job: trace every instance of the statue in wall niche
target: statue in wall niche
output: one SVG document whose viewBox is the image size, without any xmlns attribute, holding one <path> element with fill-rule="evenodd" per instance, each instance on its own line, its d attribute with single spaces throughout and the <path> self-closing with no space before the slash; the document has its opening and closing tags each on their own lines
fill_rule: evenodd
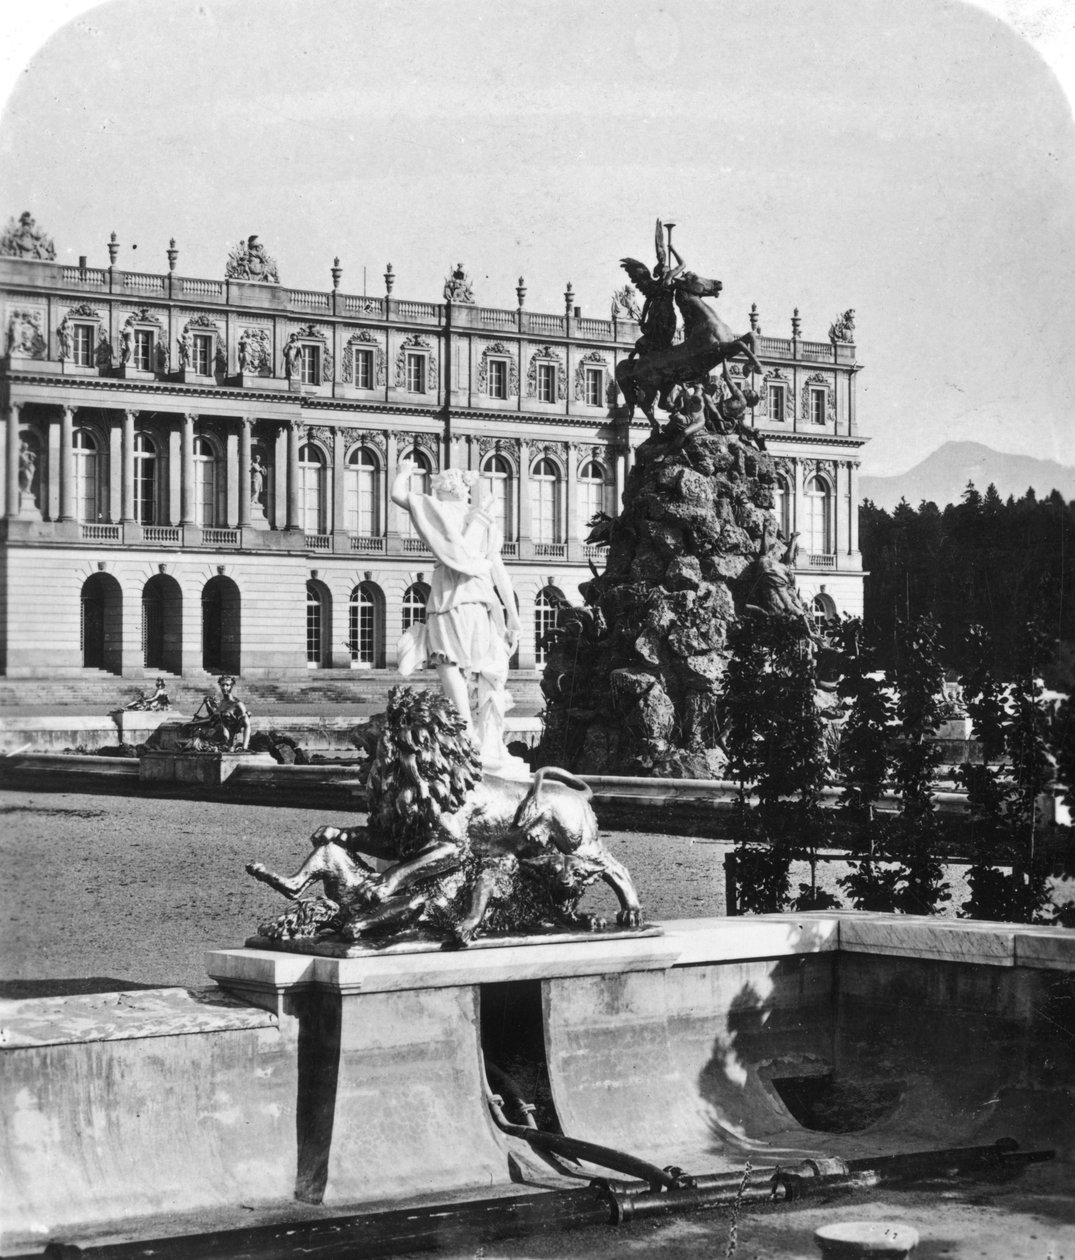
<svg viewBox="0 0 1075 1260">
<path fill-rule="evenodd" d="M 13 217 L 4 232 L 0 236 L 0 255 L 28 259 L 55 261 L 55 247 L 51 237 L 38 228 L 31 213 L 25 210 L 16 221 Z"/>
<path fill-rule="evenodd" d="M 181 751 L 201 752 L 246 751 L 250 736 L 250 716 L 246 707 L 234 694 L 235 678 L 229 674 L 218 677 L 220 700 L 208 694 L 199 706 L 190 722 L 183 725 L 177 733 L 176 745 Z"/>
<path fill-rule="evenodd" d="M 31 495 L 36 475 L 37 463 L 37 452 L 31 444 L 24 440 L 20 446 L 18 469 L 18 479 L 20 491 L 23 495 Z"/>
<path fill-rule="evenodd" d="M 473 304 L 474 298 L 471 283 L 465 272 L 462 263 L 458 263 L 445 282 L 443 293 L 445 299 L 454 303 Z"/>
<path fill-rule="evenodd" d="M 189 368 L 192 362 L 193 348 L 193 337 L 189 329 L 185 328 L 180 336 L 177 340 L 177 345 L 180 368 Z"/>
<path fill-rule="evenodd" d="M 132 326 L 127 325 L 121 331 L 121 363 L 125 365 L 131 363 L 133 356 L 134 332 Z"/>
<path fill-rule="evenodd" d="M 831 342 L 853 343 L 855 336 L 855 310 L 851 308 L 841 314 L 829 328 L 829 338 Z"/>
<path fill-rule="evenodd" d="M 398 686 L 389 695 L 387 711 L 366 737 L 373 754 L 366 767 L 368 826 L 352 828 L 320 827 L 309 838 L 314 852 L 293 876 L 282 876 L 253 861 L 247 873 L 293 900 L 311 885 L 321 884 L 325 895 L 297 901 L 283 916 L 262 924 L 251 944 L 278 949 L 290 941 L 309 942 L 309 952 L 344 952 L 353 941 L 374 944 L 418 938 L 464 947 L 479 935 L 573 929 L 594 933 L 608 926 L 604 918 L 577 909 L 583 893 L 599 879 L 616 893 L 620 928 L 642 928 L 642 910 L 629 872 L 602 844 L 587 785 L 565 771 L 547 768 L 523 783 L 485 775 L 464 714 L 445 695 Z M 392 863 L 380 875 L 367 858 Z"/>
<path fill-rule="evenodd" d="M 298 332 L 293 332 L 284 347 L 283 354 L 286 378 L 290 381 L 297 378 L 298 370 L 298 361 L 301 355 L 301 344 Z"/>
<path fill-rule="evenodd" d="M 263 328 L 252 329 L 248 328 L 242 332 L 237 344 L 237 356 L 238 368 L 241 373 L 258 373 L 271 366 L 271 353 L 268 332 Z"/>
<path fill-rule="evenodd" d="M 57 334 L 58 356 L 61 362 L 70 360 L 72 349 L 72 340 L 69 319 L 65 316 L 57 328 Z"/>
<path fill-rule="evenodd" d="M 261 504 L 263 499 L 266 481 L 266 470 L 259 453 L 255 452 L 252 456 L 250 471 L 250 493 L 252 503 Z"/>
<path fill-rule="evenodd" d="M 233 247 L 229 253 L 225 269 L 225 278 L 276 284 L 280 284 L 276 261 L 268 255 L 255 233 Z"/>
<path fill-rule="evenodd" d="M 101 331 L 98 340 L 95 357 L 96 366 L 99 368 L 108 368 L 112 366 L 113 349 L 112 345 L 107 336 Z"/>
<path fill-rule="evenodd" d="M 391 492 L 392 501 L 409 513 L 416 531 L 436 557 L 425 622 L 413 624 L 400 642 L 399 669 L 404 678 L 423 666 L 435 668 L 444 692 L 462 715 L 468 734 L 474 738 L 486 769 L 529 774 L 527 766 L 509 754 L 504 745 L 504 719 L 511 702 L 506 687 L 510 658 L 518 643 L 520 626 L 512 583 L 501 558 L 502 536 L 493 514 L 486 504 L 470 505 L 471 487 L 479 480 L 476 473 L 452 469 L 434 475 L 431 496 L 410 491 L 410 480 L 417 467 L 411 459 L 400 460 Z M 473 677 L 477 686 L 476 712 L 470 711 L 469 684 Z"/>
<path fill-rule="evenodd" d="M 621 264 L 647 299 L 642 311 L 642 333 L 631 356 L 616 366 L 616 382 L 627 402 L 629 419 L 640 406 L 656 432 L 655 405 L 666 411 L 672 410 L 672 392 L 677 385 L 703 379 L 717 364 L 742 355 L 757 373 L 763 372 L 756 356 L 758 338 L 753 329 L 737 336 L 703 299 L 720 295 L 723 283 L 687 271 L 680 256 L 669 243 L 667 253 L 664 246 L 664 227 L 658 219 L 656 236 L 658 260 L 652 274 L 643 262 L 625 257 Z M 676 309 L 683 320 L 683 341 L 675 343 Z M 669 253 L 677 264 L 669 266 Z"/>
</svg>

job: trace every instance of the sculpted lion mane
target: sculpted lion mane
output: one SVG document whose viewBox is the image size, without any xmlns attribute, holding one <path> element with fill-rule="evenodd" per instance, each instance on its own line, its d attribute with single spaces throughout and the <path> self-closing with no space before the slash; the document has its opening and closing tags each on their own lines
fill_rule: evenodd
<svg viewBox="0 0 1075 1260">
<path fill-rule="evenodd" d="M 372 755 L 367 774 L 368 822 L 364 828 L 319 827 L 310 838 L 314 852 L 290 878 L 272 873 L 259 863 L 247 865 L 247 872 L 292 899 L 319 881 L 326 896 L 300 902 L 277 921 L 260 926 L 260 935 L 278 939 L 336 933 L 344 939 L 375 938 L 411 929 L 463 946 L 481 932 L 524 932 L 550 927 L 600 929 L 606 921 L 576 910 L 584 891 L 599 878 L 613 889 L 620 905 L 616 918 L 621 926 L 640 927 L 643 914 L 629 873 L 602 845 L 587 785 L 566 771 L 546 766 L 528 784 L 482 774 L 479 757 L 454 706 L 441 694 L 399 686 L 390 693 L 386 715 L 371 722 L 363 741 Z M 392 863 L 379 874 L 366 858 Z"/>
</svg>

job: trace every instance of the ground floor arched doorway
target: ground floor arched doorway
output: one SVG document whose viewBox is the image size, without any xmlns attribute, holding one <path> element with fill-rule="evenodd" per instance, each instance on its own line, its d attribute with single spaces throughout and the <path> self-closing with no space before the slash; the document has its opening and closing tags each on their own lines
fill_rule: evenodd
<svg viewBox="0 0 1075 1260">
<path fill-rule="evenodd" d="M 182 592 L 177 580 L 165 574 L 157 574 L 148 580 L 143 588 L 142 603 L 142 639 L 143 663 L 146 668 L 180 673 L 182 668 Z"/>
<path fill-rule="evenodd" d="M 233 580 L 223 575 L 218 575 L 206 583 L 202 595 L 202 668 L 213 673 L 239 674 L 241 654 L 241 599 L 238 586 Z"/>
<path fill-rule="evenodd" d="M 81 588 L 80 627 L 82 664 L 84 668 L 101 669 L 117 674 L 122 673 L 122 590 L 118 581 L 109 574 L 99 571 L 86 579 Z"/>
</svg>

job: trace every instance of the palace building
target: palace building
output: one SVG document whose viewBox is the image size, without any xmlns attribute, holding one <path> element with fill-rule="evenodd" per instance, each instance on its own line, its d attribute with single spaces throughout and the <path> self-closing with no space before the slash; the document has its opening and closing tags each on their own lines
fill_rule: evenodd
<svg viewBox="0 0 1075 1260">
<path fill-rule="evenodd" d="M 391 670 L 402 631 L 423 615 L 433 559 L 388 495 L 399 458 L 416 461 L 415 489 L 445 466 L 475 470 L 500 519 L 524 630 L 515 665 L 525 671 L 541 666 L 540 640 L 562 601 L 580 602 L 578 587 L 602 561 L 602 548 L 586 544 L 587 522 L 597 511 L 616 513 L 635 448 L 650 432 L 643 415 L 628 425 L 618 404 L 613 371 L 638 338 L 637 324 L 614 303 L 611 319 L 583 317 L 569 285 L 560 314 L 530 311 L 520 279 L 515 310 L 475 304 L 461 266 L 448 277 L 442 302 L 398 299 L 390 264 L 382 297 L 342 293 L 338 261 L 328 291 L 291 290 L 277 282 L 275 265 L 255 237 L 233 250 L 223 280 L 184 277 L 173 241 L 162 274 L 122 270 L 113 238 L 109 268 L 61 264 L 27 215 L 0 240 L 0 400 L 6 433 L 0 583 L 1 668 L 8 675 L 227 671 L 257 677 L 316 669 Z M 799 591 L 822 612 L 861 612 L 863 578 L 857 530 L 859 448 L 853 320 L 835 324 L 824 342 L 802 340 L 797 312 L 788 338 L 760 337 L 765 382 L 755 420 L 780 468 L 779 525 L 800 532 Z"/>
</svg>

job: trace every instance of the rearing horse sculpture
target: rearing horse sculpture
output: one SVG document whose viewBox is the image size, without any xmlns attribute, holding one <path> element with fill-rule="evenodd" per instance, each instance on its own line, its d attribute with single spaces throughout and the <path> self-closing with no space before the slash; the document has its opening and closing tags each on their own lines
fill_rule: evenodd
<svg viewBox="0 0 1075 1260">
<path fill-rule="evenodd" d="M 722 285 L 720 281 L 705 278 L 683 270 L 671 282 L 675 303 L 683 317 L 684 335 L 682 342 L 663 348 L 641 347 L 641 352 L 620 363 L 616 370 L 616 381 L 628 404 L 628 418 L 632 417 L 636 406 L 641 407 L 655 430 L 659 427 L 654 414 L 655 400 L 665 412 L 671 409 L 670 393 L 676 385 L 702 380 L 719 364 L 742 355 L 760 375 L 763 370 L 757 358 L 757 335 L 753 330 L 737 336 L 703 299 L 719 295 Z M 657 284 L 644 264 L 634 259 L 624 259 L 622 265 L 645 293 L 640 275 L 654 288 Z"/>
</svg>

